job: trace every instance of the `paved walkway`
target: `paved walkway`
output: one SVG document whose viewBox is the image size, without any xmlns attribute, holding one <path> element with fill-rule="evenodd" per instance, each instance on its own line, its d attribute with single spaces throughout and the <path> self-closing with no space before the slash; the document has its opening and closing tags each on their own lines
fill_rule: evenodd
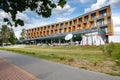
<svg viewBox="0 0 120 80">
<path fill-rule="evenodd" d="M 10 52 L 4 51 L 0 51 L 0 56 L 1 56 L 13 63 L 18 66 L 34 75 L 38 78 L 40 78 L 42 80 L 120 80 L 120 77 L 117 77 L 104 74 L 90 71 L 77 68 L 76 68 L 69 66 L 65 65 L 52 62 L 41 59 L 31 57 L 23 55 Z"/>
<path fill-rule="evenodd" d="M 36 80 L 36 78 L 30 74 L 16 66 L 12 64 L 3 58 L 0 57 L 0 80 Z"/>
</svg>

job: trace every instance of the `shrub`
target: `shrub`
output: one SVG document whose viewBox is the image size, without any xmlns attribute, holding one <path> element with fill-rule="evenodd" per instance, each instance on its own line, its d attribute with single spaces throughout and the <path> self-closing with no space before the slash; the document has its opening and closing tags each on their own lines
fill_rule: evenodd
<svg viewBox="0 0 120 80">
<path fill-rule="evenodd" d="M 100 45 L 99 49 L 104 53 L 105 53 L 105 46 L 104 45 Z"/>
<path fill-rule="evenodd" d="M 68 58 L 69 63 L 70 62 L 73 62 L 74 60 L 74 58 Z"/>
<path fill-rule="evenodd" d="M 65 60 L 67 59 L 63 56 L 58 58 L 61 60 Z"/>
<path fill-rule="evenodd" d="M 112 53 L 114 49 L 114 43 L 112 42 L 108 44 L 107 44 L 105 49 L 106 49 L 107 54 L 110 56 L 112 56 Z"/>
<path fill-rule="evenodd" d="M 108 55 L 111 56 L 112 56 L 112 53 L 114 49 L 114 43 L 112 41 L 111 43 L 103 45 L 100 46 L 99 49 L 102 50 L 103 53 Z"/>
</svg>

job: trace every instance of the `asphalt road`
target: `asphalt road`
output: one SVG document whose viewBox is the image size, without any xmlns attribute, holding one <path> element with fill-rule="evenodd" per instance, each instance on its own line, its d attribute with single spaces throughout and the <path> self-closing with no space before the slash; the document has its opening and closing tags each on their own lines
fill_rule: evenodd
<svg viewBox="0 0 120 80">
<path fill-rule="evenodd" d="M 16 65 L 30 73 L 34 75 L 38 78 L 42 80 L 120 80 L 120 77 L 117 77 L 104 74 L 90 71 L 77 68 L 61 64 L 55 63 L 56 62 L 52 62 L 45 60 L 36 58 L 24 55 L 14 53 L 6 51 L 4 51 L 0 50 L 0 56 L 6 59 L 10 62 Z"/>
</svg>

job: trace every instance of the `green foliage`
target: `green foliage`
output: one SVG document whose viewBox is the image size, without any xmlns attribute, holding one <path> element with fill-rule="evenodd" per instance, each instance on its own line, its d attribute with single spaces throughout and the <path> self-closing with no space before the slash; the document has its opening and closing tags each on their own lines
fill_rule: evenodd
<svg viewBox="0 0 120 80">
<path fill-rule="evenodd" d="M 19 34 L 21 35 L 19 39 L 19 40 L 23 40 L 24 38 L 24 33 L 25 29 L 22 29 L 21 33 Z"/>
<path fill-rule="evenodd" d="M 99 49 L 104 53 L 105 53 L 105 46 L 104 45 L 100 45 Z"/>
<path fill-rule="evenodd" d="M 66 57 L 62 56 L 63 57 L 59 57 L 60 60 L 66 60 Z"/>
<path fill-rule="evenodd" d="M 68 62 L 73 62 L 74 60 L 74 58 L 70 57 L 68 58 Z"/>
<path fill-rule="evenodd" d="M 120 76 L 120 74 L 118 73 L 112 72 L 108 72 L 110 73 L 105 73 L 113 76 Z"/>
<path fill-rule="evenodd" d="M 1 44 L 0 42 L 1 46 L 3 43 L 8 43 L 15 44 L 17 39 L 15 36 L 13 29 L 11 29 L 5 25 L 3 25 L 0 32 L 0 38 Z"/>
<path fill-rule="evenodd" d="M 102 45 L 98 48 L 103 51 L 102 52 L 106 55 L 107 53 L 108 56 L 112 56 L 112 53 L 114 49 L 114 43 L 112 41 L 111 43 L 103 45 Z"/>
<path fill-rule="evenodd" d="M 116 64 L 120 66 L 120 60 L 115 60 Z"/>
<path fill-rule="evenodd" d="M 9 35 L 10 33 L 9 41 L 11 44 L 15 44 L 17 40 L 17 39 L 14 33 L 13 29 L 10 29 Z"/>
<path fill-rule="evenodd" d="M 110 56 L 112 56 L 112 53 L 114 49 L 114 45 L 112 41 L 111 43 L 107 44 L 105 49 L 106 49 L 107 54 Z"/>
<path fill-rule="evenodd" d="M 16 19 L 16 16 L 18 12 L 22 12 L 28 9 L 29 9 L 34 12 L 38 14 L 38 15 L 42 15 L 41 16 L 46 18 L 51 16 L 52 10 L 54 8 L 56 8 L 56 6 L 60 6 L 62 7 L 66 4 L 66 0 L 60 0 L 56 1 L 52 0 L 0 0 L 0 9 L 6 12 L 7 14 L 8 12 L 11 16 L 12 20 L 7 18 L 4 19 L 5 22 L 8 22 L 8 25 L 13 26 L 13 24 L 16 28 L 18 25 L 24 26 L 24 22 L 22 20 L 18 19 Z"/>
<path fill-rule="evenodd" d="M 4 43 L 9 43 L 9 39 L 10 33 L 9 35 L 10 29 L 5 25 L 3 25 L 0 32 L 0 36 L 1 44 Z"/>
</svg>

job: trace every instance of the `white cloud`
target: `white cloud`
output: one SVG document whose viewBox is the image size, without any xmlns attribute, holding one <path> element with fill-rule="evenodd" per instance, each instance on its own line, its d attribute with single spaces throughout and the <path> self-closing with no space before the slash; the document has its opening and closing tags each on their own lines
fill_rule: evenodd
<svg viewBox="0 0 120 80">
<path fill-rule="evenodd" d="M 65 8 L 61 8 L 60 6 L 57 6 L 57 8 L 53 9 L 53 14 L 55 18 L 57 21 L 55 22 L 59 22 L 63 21 L 68 20 L 71 14 L 75 11 L 75 7 L 72 7 L 68 4 L 67 4 L 63 7 Z M 69 17 L 68 18 L 68 16 L 69 16 Z"/>
<path fill-rule="evenodd" d="M 93 4 L 88 8 L 86 8 L 85 7 L 84 12 L 89 12 L 102 7 L 108 5 L 112 5 L 114 7 L 120 7 L 120 0 L 97 0 L 97 2 Z"/>
<path fill-rule="evenodd" d="M 58 22 L 63 21 L 65 21 L 69 19 L 70 18 L 62 17 L 58 17 L 56 18 Z"/>
<path fill-rule="evenodd" d="M 25 21 L 29 20 L 28 16 L 26 14 L 18 12 L 16 16 L 16 19 L 21 19 Z"/>
<path fill-rule="evenodd" d="M 112 17 L 113 21 L 113 25 L 115 34 L 118 33 L 120 33 L 120 16 L 116 16 Z"/>
<path fill-rule="evenodd" d="M 41 20 L 33 18 L 29 18 L 30 22 L 29 23 L 25 23 L 24 27 L 18 26 L 19 27 L 15 27 L 13 28 L 16 36 L 18 39 L 20 36 L 21 31 L 23 28 L 28 29 L 41 26 L 44 25 L 51 23 L 46 21 L 45 22 L 42 18 Z"/>
<path fill-rule="evenodd" d="M 92 7 L 86 8 L 85 7 L 84 12 L 89 12 L 102 7 L 106 5 L 107 4 L 107 0 L 96 0 L 98 1 L 90 6 Z"/>
<path fill-rule="evenodd" d="M 109 0 L 108 4 L 109 4 L 115 7 L 120 7 L 120 0 Z"/>
<path fill-rule="evenodd" d="M 14 27 L 13 29 L 16 37 L 19 39 L 21 31 L 22 31 L 23 27 L 19 26 L 18 27 Z"/>
<path fill-rule="evenodd" d="M 10 18 L 10 15 L 7 13 L 3 11 L 0 11 L 0 16 L 1 20 L 3 18 Z"/>
<path fill-rule="evenodd" d="M 80 0 L 80 3 L 84 3 L 89 2 L 89 0 Z"/>
<path fill-rule="evenodd" d="M 113 19 L 113 23 L 115 27 L 120 27 L 120 16 L 113 16 L 112 19 Z"/>
<path fill-rule="evenodd" d="M 57 8 L 53 9 L 53 14 L 57 15 L 57 16 L 61 15 L 66 16 L 71 14 L 75 9 L 76 8 L 73 8 L 69 5 L 67 4 L 63 7 L 65 8 L 61 8 L 60 6 L 57 6 Z"/>
</svg>

